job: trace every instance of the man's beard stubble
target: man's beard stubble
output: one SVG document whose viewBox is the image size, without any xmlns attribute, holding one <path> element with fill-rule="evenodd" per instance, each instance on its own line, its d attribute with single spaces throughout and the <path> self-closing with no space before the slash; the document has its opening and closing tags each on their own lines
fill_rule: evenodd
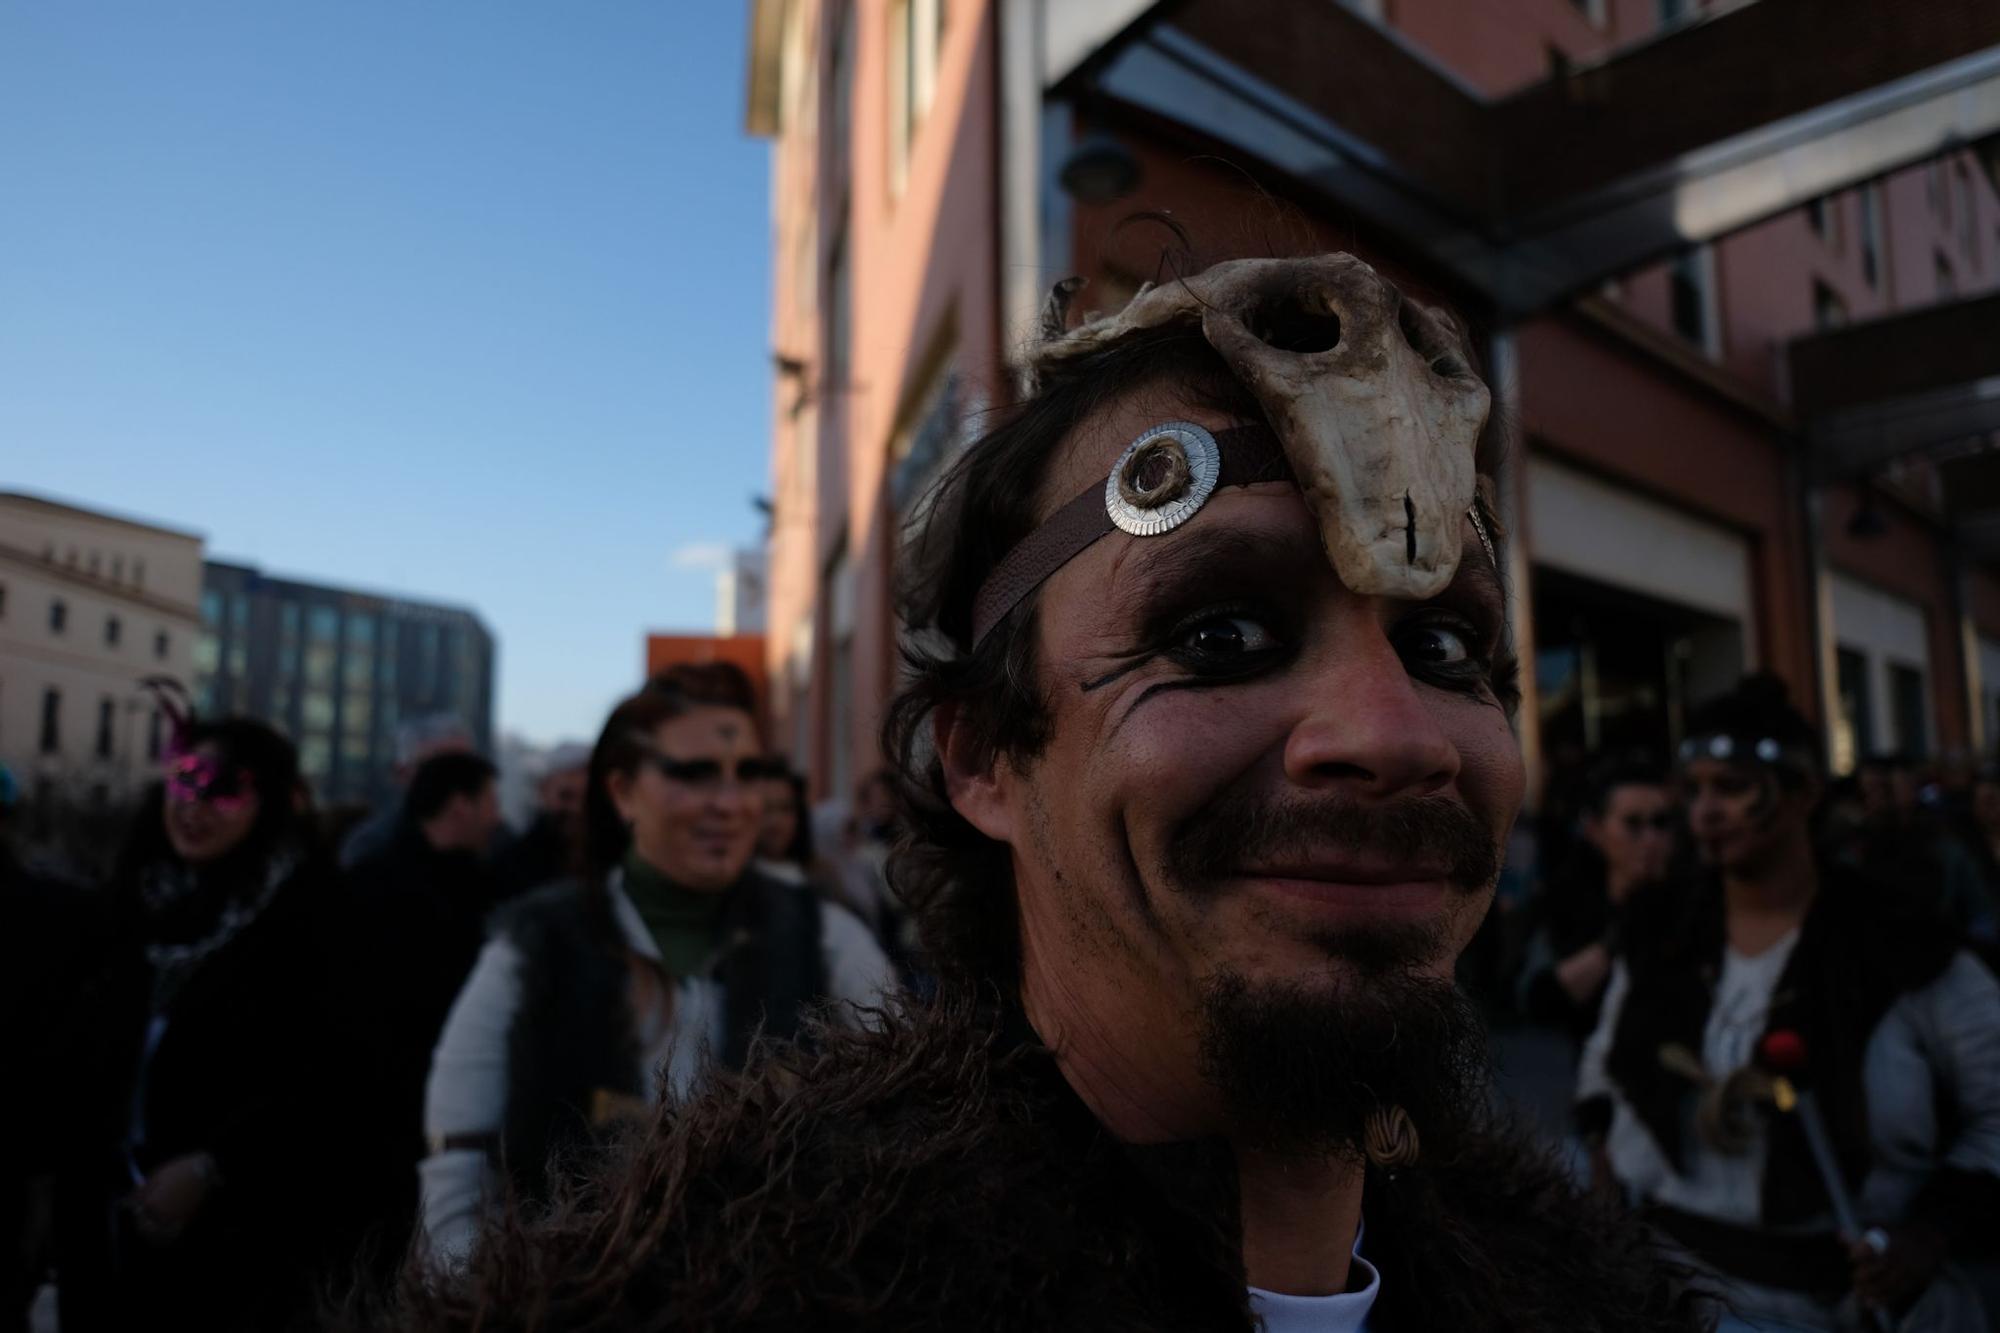
<svg viewBox="0 0 2000 1333">
<path fill-rule="evenodd" d="M 1489 1074 L 1484 1025 L 1476 1009 L 1449 979 L 1424 970 L 1450 950 L 1449 922 L 1441 920 L 1330 930 L 1315 938 L 1327 951 L 1329 975 L 1259 981 L 1227 969 L 1208 978 L 1200 1000 L 1202 1075 L 1223 1094 L 1237 1132 L 1267 1151 L 1358 1154 L 1371 1112 L 1398 1105 L 1409 1115 L 1428 1151 L 1443 1149 L 1476 1121 L 1485 1103 Z M 1464 805 L 1445 798 L 1422 798 L 1380 810 L 1328 798 L 1275 804 L 1231 791 L 1181 824 L 1168 846 L 1168 869 L 1181 892 L 1214 893 L 1220 881 L 1245 866 L 1286 863 L 1332 846 L 1361 849 L 1397 860 L 1442 860 L 1453 891 L 1469 895 L 1487 889 L 1498 873 L 1499 849 L 1493 836 Z"/>
<path fill-rule="evenodd" d="M 1489 1073 L 1484 1024 L 1472 1004 L 1451 981 L 1410 971 L 1370 976 L 1330 987 L 1294 980 L 1255 982 L 1226 970 L 1208 979 L 1201 997 L 1201 1072 L 1222 1095 L 1234 1131 L 1246 1143 L 1268 1151 L 1304 1155 L 1359 1155 L 1371 1113 L 1400 1106 L 1408 1115 L 1426 1152 L 1445 1150 L 1476 1124 L 1486 1103 Z"/>
</svg>

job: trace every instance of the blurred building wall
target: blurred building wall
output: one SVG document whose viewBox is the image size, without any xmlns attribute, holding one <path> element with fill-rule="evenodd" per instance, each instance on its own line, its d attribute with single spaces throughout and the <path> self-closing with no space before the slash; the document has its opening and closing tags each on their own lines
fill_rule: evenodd
<svg viewBox="0 0 2000 1333">
<path fill-rule="evenodd" d="M 437 715 L 453 715 L 465 725 L 480 753 L 492 755 L 495 642 L 479 616 L 467 610 L 263 574 L 253 567 L 211 560 L 205 567 L 201 603 L 202 637 L 196 660 L 196 698 L 203 714 L 246 714 L 274 725 L 298 744 L 302 771 L 323 804 L 374 804 L 394 793 L 395 735 L 398 722 Z"/>
<path fill-rule="evenodd" d="M 167 735 L 154 698 L 138 682 L 153 674 L 190 682 L 196 648 L 203 542 L 200 536 L 28 495 L 0 493 L 0 760 L 14 773 L 33 816 L 59 802 L 98 809 L 132 799 L 154 775 Z"/>
</svg>

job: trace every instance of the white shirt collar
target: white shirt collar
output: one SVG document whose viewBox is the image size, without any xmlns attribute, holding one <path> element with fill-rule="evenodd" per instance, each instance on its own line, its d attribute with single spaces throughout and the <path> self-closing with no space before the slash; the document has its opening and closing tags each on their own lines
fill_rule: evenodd
<svg viewBox="0 0 2000 1333">
<path fill-rule="evenodd" d="M 1265 1333 L 1365 1333 L 1367 1317 L 1380 1292 L 1380 1272 L 1360 1253 L 1365 1227 L 1358 1229 L 1349 1278 L 1350 1291 L 1324 1296 L 1298 1296 L 1275 1293 L 1252 1286 L 1249 1290 L 1250 1309 Z M 1352 1289 L 1357 1280 L 1364 1280 L 1359 1290 Z"/>
<path fill-rule="evenodd" d="M 663 958 L 657 945 L 639 912 L 623 888 L 623 872 L 621 867 L 613 869 L 607 877 L 605 886 L 613 918 L 620 930 L 629 949 L 657 964 L 663 963 Z"/>
</svg>

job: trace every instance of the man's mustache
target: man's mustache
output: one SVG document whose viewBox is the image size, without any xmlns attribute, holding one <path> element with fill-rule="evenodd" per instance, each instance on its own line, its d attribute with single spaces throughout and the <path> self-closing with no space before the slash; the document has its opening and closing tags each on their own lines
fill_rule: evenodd
<svg viewBox="0 0 2000 1333">
<path fill-rule="evenodd" d="M 1196 892 L 1248 867 L 1295 864 L 1333 853 L 1359 854 L 1392 862 L 1440 866 L 1449 882 L 1464 892 L 1478 892 L 1492 883 L 1500 870 L 1500 847 L 1492 831 L 1462 802 L 1443 796 L 1414 797 L 1386 805 L 1368 805 L 1332 795 L 1274 797 L 1245 790 L 1230 791 L 1182 821 L 1168 840 L 1168 869 L 1180 886 Z"/>
</svg>

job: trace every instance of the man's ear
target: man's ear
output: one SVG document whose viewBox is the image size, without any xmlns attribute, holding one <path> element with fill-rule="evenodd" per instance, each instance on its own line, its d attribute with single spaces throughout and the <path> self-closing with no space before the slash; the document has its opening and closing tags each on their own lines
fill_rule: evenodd
<svg viewBox="0 0 2000 1333">
<path fill-rule="evenodd" d="M 994 757 L 975 755 L 968 728 L 960 725 L 959 706 L 955 703 L 940 704 L 933 714 L 933 742 L 941 763 L 947 794 L 953 808 L 980 832 L 996 841 L 1011 842 L 1012 823 L 1011 784 L 1006 781 L 1004 764 Z"/>
</svg>

